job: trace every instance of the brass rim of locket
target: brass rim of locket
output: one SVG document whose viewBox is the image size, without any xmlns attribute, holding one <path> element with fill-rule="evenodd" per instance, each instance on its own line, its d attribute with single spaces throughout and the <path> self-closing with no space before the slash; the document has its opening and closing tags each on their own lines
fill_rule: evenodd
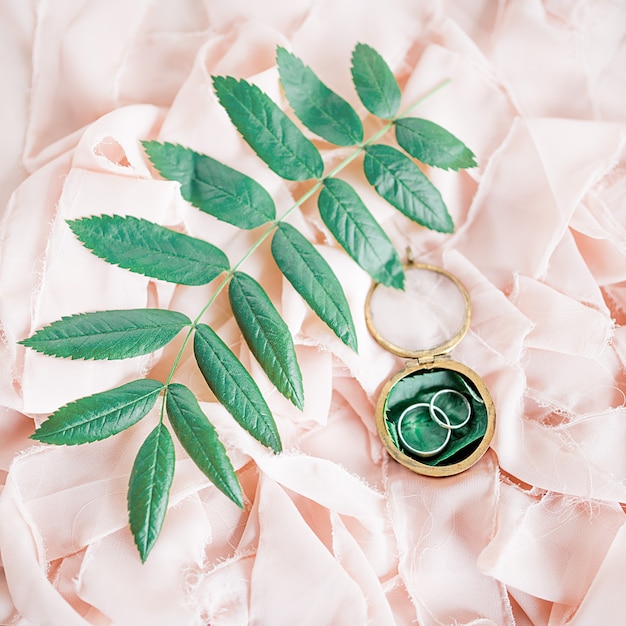
<svg viewBox="0 0 626 626">
<path fill-rule="evenodd" d="M 495 407 L 490 394 L 485 384 L 478 374 L 468 367 L 455 361 L 445 360 L 430 363 L 418 364 L 410 364 L 387 381 L 381 390 L 376 407 L 376 424 L 379 435 L 386 449 L 395 460 L 412 471 L 419 474 L 437 477 L 451 476 L 463 472 L 475 464 L 484 454 L 487 450 L 493 437 L 495 429 Z M 487 413 L 487 427 L 484 435 L 477 448 L 467 457 L 461 461 L 450 465 L 436 466 L 425 464 L 406 454 L 399 449 L 392 440 L 387 428 L 385 415 L 386 401 L 390 391 L 397 382 L 408 375 L 421 371 L 425 371 L 443 369 L 454 371 L 464 376 L 472 382 L 484 402 Z"/>
<path fill-rule="evenodd" d="M 411 350 L 394 344 L 385 338 L 377 329 L 374 322 L 374 317 L 371 310 L 371 303 L 374 293 L 381 283 L 373 283 L 367 295 L 365 306 L 365 318 L 368 329 L 373 338 L 386 350 L 398 356 L 409 358 L 428 360 L 437 356 L 445 354 L 453 349 L 463 338 L 469 329 L 471 318 L 471 303 L 468 291 L 454 275 L 440 267 L 428 264 L 409 262 L 404 266 L 405 271 L 418 269 L 431 271 L 443 275 L 454 283 L 462 295 L 465 305 L 465 316 L 460 329 L 453 337 L 439 345 L 425 350 Z"/>
</svg>

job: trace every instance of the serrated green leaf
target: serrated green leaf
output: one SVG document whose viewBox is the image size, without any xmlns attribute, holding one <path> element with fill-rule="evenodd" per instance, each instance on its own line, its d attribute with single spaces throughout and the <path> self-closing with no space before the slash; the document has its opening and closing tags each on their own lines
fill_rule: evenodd
<svg viewBox="0 0 626 626">
<path fill-rule="evenodd" d="M 178 439 L 191 458 L 198 467 L 213 483 L 222 492 L 242 509 L 244 504 L 241 486 L 223 445 L 219 439 L 215 429 L 201 409 L 193 393 L 183 385 L 176 383 L 169 385 L 166 398 L 166 408 L 168 416 Z"/>
<path fill-rule="evenodd" d="M 95 255 L 110 263 L 143 275 L 173 283 L 188 285 L 202 285 L 210 282 L 221 273 L 229 268 L 228 259 L 223 252 L 208 242 L 176 232 L 147 220 L 131 217 L 103 215 L 67 221 L 68 225 L 82 243 Z"/>
<path fill-rule="evenodd" d="M 282 446 L 276 425 L 269 408 L 255 382 L 239 360 L 211 328 L 203 324 L 199 324 L 196 329 L 194 340 L 194 354 L 200 370 L 209 386 L 218 400 L 231 414 L 239 424 L 261 443 L 276 452 L 281 452 Z"/>
<path fill-rule="evenodd" d="M 127 499 L 130 528 L 142 561 L 145 562 L 160 533 L 166 513 L 170 489 L 174 475 L 175 459 L 174 445 L 169 431 L 163 424 L 159 424 L 149 435 L 142 445 L 134 462 L 130 478 Z"/>
<path fill-rule="evenodd" d="M 273 237 L 271 247 L 273 256 L 282 273 L 322 321 L 347 345 L 357 351 L 357 337 L 349 306 L 340 283 L 327 262 L 308 240 L 291 225 L 280 222 Z"/>
<path fill-rule="evenodd" d="M 454 226 L 440 193 L 412 160 L 395 148 L 385 145 L 370 145 L 365 148 L 364 169 L 367 179 L 381 196 L 410 219 L 430 229 L 446 233 L 453 232 Z"/>
<path fill-rule="evenodd" d="M 304 394 L 301 371 L 299 367 L 291 334 L 286 324 L 259 283 L 251 277 L 238 271 L 232 277 L 229 287 L 229 297 L 232 310 L 245 339 L 253 354 L 277 389 L 299 409 L 303 408 Z"/>
<path fill-rule="evenodd" d="M 401 100 L 401 93 L 400 88 L 390 68 L 377 51 L 365 44 L 360 43 L 356 45 L 352 58 L 352 66 L 351 70 L 353 81 L 360 99 L 366 108 L 373 114 L 384 119 L 392 119 L 398 112 Z"/>
<path fill-rule="evenodd" d="M 128 383 L 116 388 L 79 399 L 62 407 L 52 414 L 34 433 L 30 438 L 46 443 L 58 445 L 74 445 L 101 440 L 123 431 L 136 423 L 151 410 L 164 386 L 161 382 L 150 379 L 143 379 Z"/>
<path fill-rule="evenodd" d="M 158 309 L 128 309 L 91 312 L 64 317 L 37 331 L 34 335 L 19 342 L 32 349 L 50 356 L 75 359 L 113 360 L 130 358 L 150 353 L 164 346 L 175 337 L 182 328 L 191 324 L 191 320 L 180 312 Z"/>
<path fill-rule="evenodd" d="M 283 48 L 277 47 L 277 60 L 280 79 L 287 98 L 296 115 L 304 125 L 319 136 L 336 145 L 345 146 L 360 144 L 363 138 L 363 127 L 359 116 L 349 103 L 326 86 L 309 67 L 304 64 L 300 59 Z"/>
<path fill-rule="evenodd" d="M 316 148 L 268 95 L 263 92 L 256 86 L 244 80 L 237 80 L 232 77 L 221 77 L 217 76 L 213 78 L 214 88 L 221 104 L 244 139 L 264 162 L 277 174 L 286 180 L 303 180 L 322 177 L 324 165 L 320 153 Z"/>
<path fill-rule="evenodd" d="M 153 165 L 165 179 L 178 181 L 181 185 L 181 196 L 194 206 L 218 219 L 243 229 L 251 229 L 262 225 L 274 219 L 276 214 L 274 202 L 268 192 L 252 178 L 210 157 L 179 145 L 146 140 L 143 145 Z"/>
<path fill-rule="evenodd" d="M 401 147 L 412 156 L 422 162 L 439 168 L 457 170 L 477 166 L 474 153 L 460 140 L 441 126 L 428 120 L 417 118 L 403 118 L 396 121 L 395 126 L 396 139 Z"/>
<path fill-rule="evenodd" d="M 393 245 L 382 228 L 366 207 L 354 189 L 345 181 L 334 178 L 326 178 L 318 198 L 318 206 L 322 219 L 337 240 L 357 263 L 370 274 L 375 281 L 396 288 L 404 288 L 404 273 L 402 263 Z"/>
</svg>

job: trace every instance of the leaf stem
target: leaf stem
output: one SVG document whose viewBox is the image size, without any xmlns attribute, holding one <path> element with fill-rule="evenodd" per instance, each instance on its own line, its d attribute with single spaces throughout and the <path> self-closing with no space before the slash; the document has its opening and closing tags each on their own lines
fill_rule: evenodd
<svg viewBox="0 0 626 626">
<path fill-rule="evenodd" d="M 452 79 L 449 78 L 444 80 L 432 88 L 418 99 L 412 103 L 409 107 L 399 114 L 394 118 L 393 117 L 392 124 L 395 120 L 403 118 L 410 114 L 413 110 L 452 82 Z"/>
<path fill-rule="evenodd" d="M 167 382 L 164 387 L 160 411 L 159 424 L 163 424 L 164 419 L 165 411 L 167 396 L 169 388 L 168 386 L 174 371 L 175 371 L 175 365 L 171 372 Z M 177 365 L 181 353 L 183 352 L 181 351 L 175 363 Z"/>
<path fill-rule="evenodd" d="M 171 382 L 175 372 L 182 357 L 183 352 L 186 346 L 190 339 L 192 334 L 195 329 L 197 322 L 197 318 L 189 328 L 173 364 L 171 369 L 165 382 L 165 386 L 166 392 L 168 387 Z M 165 403 L 165 393 L 164 395 L 163 402 Z"/>
<path fill-rule="evenodd" d="M 407 116 L 421 104 L 451 82 L 451 79 L 446 79 L 431 89 L 402 112 L 388 122 L 380 129 L 360 145 L 322 178 L 318 180 L 290 207 L 266 229 L 231 269 L 224 274 L 221 281 L 207 303 L 193 321 L 182 343 L 165 383 L 165 392 L 163 396 L 163 403 L 161 409 L 161 423 L 163 419 L 164 411 L 168 388 L 172 380 L 187 345 L 200 320 L 215 301 L 219 295 L 228 284 L 235 273 L 275 230 L 280 222 L 284 221 L 294 210 L 301 206 L 319 190 L 324 185 L 324 179 L 336 176 L 361 154 L 367 146 L 372 144 L 386 134 L 394 125 L 397 120 Z"/>
</svg>

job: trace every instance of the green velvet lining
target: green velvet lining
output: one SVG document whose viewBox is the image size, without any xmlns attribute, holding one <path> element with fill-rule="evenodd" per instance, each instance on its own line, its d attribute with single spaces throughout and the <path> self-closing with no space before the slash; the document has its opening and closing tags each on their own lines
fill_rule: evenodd
<svg viewBox="0 0 626 626">
<path fill-rule="evenodd" d="M 409 456 L 427 465 L 452 465 L 468 457 L 478 446 L 486 433 L 488 421 L 487 411 L 484 403 L 477 399 L 480 395 L 471 381 L 460 373 L 446 369 L 434 369 L 423 372 L 418 371 L 403 377 L 390 390 L 386 400 L 384 413 L 387 429 L 396 447 Z M 404 447 L 398 436 L 397 423 L 403 411 L 411 405 L 420 402 L 429 403 L 435 392 L 446 388 L 455 390 L 463 394 L 472 408 L 472 417 L 465 426 L 452 431 L 449 443 L 438 455 L 431 457 L 420 457 Z M 444 429 L 431 419 L 426 408 L 422 408 L 407 415 L 403 421 L 403 433 L 405 440 L 418 449 L 434 449 L 443 442 L 445 435 Z M 467 407 L 453 394 L 441 394 L 436 400 L 436 404 L 446 412 L 452 424 L 461 423 L 467 413 Z"/>
</svg>

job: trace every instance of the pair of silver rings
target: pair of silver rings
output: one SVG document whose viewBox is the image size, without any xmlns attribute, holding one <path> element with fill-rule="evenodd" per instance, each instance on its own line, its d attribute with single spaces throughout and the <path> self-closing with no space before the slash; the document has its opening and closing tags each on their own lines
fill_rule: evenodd
<svg viewBox="0 0 626 626">
<path fill-rule="evenodd" d="M 436 392 L 432 397 L 429 402 L 417 402 L 407 407 L 401 414 L 397 424 L 397 430 L 399 438 L 405 448 L 417 456 L 426 458 L 435 456 L 443 451 L 449 443 L 452 431 L 459 429 L 466 425 L 470 420 L 472 416 L 472 408 L 470 403 L 463 393 L 451 388 L 444 388 Z M 402 425 L 404 420 L 411 412 L 420 410 L 421 409 L 428 409 L 429 417 L 446 432 L 445 438 L 442 444 L 433 449 L 427 450 L 421 450 L 408 443 L 404 437 Z M 448 415 L 441 407 L 436 405 L 436 400 L 445 394 L 452 394 L 459 397 L 463 403 L 467 413 L 463 420 L 457 423 L 452 423 Z"/>
</svg>

